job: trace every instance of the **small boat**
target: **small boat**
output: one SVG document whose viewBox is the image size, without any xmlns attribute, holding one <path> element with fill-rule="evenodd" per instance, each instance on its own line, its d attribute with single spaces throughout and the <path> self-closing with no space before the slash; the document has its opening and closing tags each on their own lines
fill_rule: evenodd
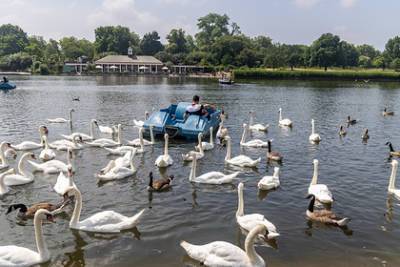
<svg viewBox="0 0 400 267">
<path fill-rule="evenodd" d="M 10 82 L 6 82 L 2 81 L 0 83 L 0 89 L 3 90 L 8 90 L 15 89 L 16 87 L 16 85 Z"/>
<path fill-rule="evenodd" d="M 209 115 L 203 116 L 195 115 L 191 114 L 191 115 L 186 114 L 186 108 L 192 104 L 188 102 L 181 102 L 177 104 L 171 104 L 168 108 L 162 109 L 151 114 L 149 118 L 144 122 L 143 126 L 145 134 L 148 135 L 150 131 L 150 126 L 152 126 L 154 135 L 160 137 L 167 133 L 170 138 L 182 138 L 190 140 L 198 140 L 198 134 L 201 133 L 206 137 L 209 133 L 210 126 L 217 130 L 220 120 L 221 110 L 208 107 L 206 109 Z"/>
<path fill-rule="evenodd" d="M 234 81 L 229 78 L 222 78 L 218 80 L 219 82 L 219 84 L 234 84 Z"/>
</svg>

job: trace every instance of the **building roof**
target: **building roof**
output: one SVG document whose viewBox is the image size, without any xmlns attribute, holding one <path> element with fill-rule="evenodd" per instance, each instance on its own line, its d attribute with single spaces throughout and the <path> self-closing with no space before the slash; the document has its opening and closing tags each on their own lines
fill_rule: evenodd
<svg viewBox="0 0 400 267">
<path fill-rule="evenodd" d="M 148 64 L 159 65 L 163 65 L 163 63 L 154 57 L 152 56 L 136 56 L 132 58 L 128 56 L 124 55 L 109 55 L 107 56 L 102 58 L 96 61 L 95 64 Z"/>
</svg>

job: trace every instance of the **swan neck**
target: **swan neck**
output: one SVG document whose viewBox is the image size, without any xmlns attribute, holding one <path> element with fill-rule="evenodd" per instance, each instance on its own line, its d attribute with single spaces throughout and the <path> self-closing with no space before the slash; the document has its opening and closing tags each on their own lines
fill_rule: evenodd
<svg viewBox="0 0 400 267">
<path fill-rule="evenodd" d="M 392 190 L 396 189 L 395 188 L 396 176 L 398 166 L 396 165 L 395 164 L 392 168 L 392 170 L 389 182 L 389 188 L 387 189 Z"/>
<path fill-rule="evenodd" d="M 192 165 L 189 177 L 189 181 L 193 181 L 196 177 L 196 172 L 197 162 L 197 158 L 194 157 L 192 163 Z"/>
<path fill-rule="evenodd" d="M 90 136 L 93 140 L 94 138 L 94 123 L 95 122 L 91 121 L 90 126 Z"/>
<path fill-rule="evenodd" d="M 282 119 L 282 113 L 280 109 L 279 111 L 279 121 L 283 120 Z"/>
<path fill-rule="evenodd" d="M 149 127 L 150 129 L 150 140 L 153 145 L 155 142 L 153 132 L 153 127 Z"/>
<path fill-rule="evenodd" d="M 6 192 L 8 187 L 7 186 L 4 182 L 5 177 L 7 174 L 7 172 L 3 172 L 5 173 L 0 174 L 0 196 L 2 193 L 3 195 L 5 191 Z"/>
<path fill-rule="evenodd" d="M 34 219 L 35 236 L 37 249 L 41 259 L 48 259 L 50 255 L 46 244 L 43 235 L 42 224 L 42 220 L 39 216 L 35 216 Z"/>
<path fill-rule="evenodd" d="M 6 144 L 2 144 L 0 147 L 0 158 L 3 165 L 8 165 L 8 161 L 6 157 L 5 156 L 4 145 Z"/>
<path fill-rule="evenodd" d="M 141 147 L 142 149 L 144 145 L 143 134 L 143 130 L 142 127 L 139 131 L 139 140 Z"/>
<path fill-rule="evenodd" d="M 253 125 L 254 121 L 254 117 L 252 113 L 250 115 L 249 124 L 250 126 Z"/>
<path fill-rule="evenodd" d="M 130 163 L 130 167 L 133 172 L 135 172 L 134 159 L 135 153 L 136 155 L 136 150 L 132 151 L 131 152 Z"/>
<path fill-rule="evenodd" d="M 246 137 L 246 129 L 247 131 L 246 127 L 243 127 L 243 131 L 241 139 L 241 143 L 245 143 Z"/>
<path fill-rule="evenodd" d="M 227 144 L 227 151 L 226 155 L 225 160 L 230 160 L 231 158 L 231 141 L 232 140 L 228 139 Z"/>
<path fill-rule="evenodd" d="M 82 197 L 80 191 L 76 189 L 73 189 L 75 193 L 75 204 L 73 212 L 70 223 L 70 227 L 76 227 L 78 224 L 79 223 L 82 206 Z"/>
<path fill-rule="evenodd" d="M 312 126 L 312 134 L 316 133 L 315 132 L 315 128 L 314 121 L 311 122 Z"/>
<path fill-rule="evenodd" d="M 22 175 L 26 177 L 30 177 L 31 176 L 30 172 L 29 175 L 25 169 L 26 164 L 25 166 L 25 164 L 29 155 L 30 154 L 24 154 L 21 158 L 18 164 L 18 172 Z"/>
<path fill-rule="evenodd" d="M 311 185 L 313 185 L 317 184 L 318 176 L 318 163 L 314 163 L 314 167 L 313 176 L 311 181 Z"/>
<path fill-rule="evenodd" d="M 210 131 L 210 144 L 214 144 L 213 129 L 211 126 Z"/>
<path fill-rule="evenodd" d="M 256 238 L 258 237 L 259 231 L 259 227 L 252 228 L 254 229 L 250 231 L 245 240 L 245 250 L 246 254 L 249 259 L 251 263 L 255 263 L 260 256 L 257 253 L 254 247 L 254 243 Z"/>
<path fill-rule="evenodd" d="M 238 206 L 236 214 L 236 217 L 241 216 L 245 215 L 244 214 L 244 205 L 243 192 L 243 188 L 239 187 L 238 190 Z"/>
<path fill-rule="evenodd" d="M 121 126 L 118 126 L 118 128 L 117 141 L 120 145 L 122 142 L 122 131 Z"/>
<path fill-rule="evenodd" d="M 167 156 L 168 154 L 168 137 L 165 138 L 164 151 L 164 156 Z"/>
</svg>

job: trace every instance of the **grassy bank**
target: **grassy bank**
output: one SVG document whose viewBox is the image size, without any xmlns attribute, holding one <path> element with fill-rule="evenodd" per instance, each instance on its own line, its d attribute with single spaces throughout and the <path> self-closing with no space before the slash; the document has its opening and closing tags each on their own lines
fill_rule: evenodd
<svg viewBox="0 0 400 267">
<path fill-rule="evenodd" d="M 235 79 L 298 79 L 302 80 L 315 79 L 349 80 L 363 79 L 384 81 L 385 80 L 391 80 L 400 81 L 400 73 L 392 70 L 366 69 L 328 69 L 326 72 L 322 69 L 296 69 L 292 70 L 288 69 L 277 69 L 255 68 L 243 68 L 234 70 Z"/>
</svg>

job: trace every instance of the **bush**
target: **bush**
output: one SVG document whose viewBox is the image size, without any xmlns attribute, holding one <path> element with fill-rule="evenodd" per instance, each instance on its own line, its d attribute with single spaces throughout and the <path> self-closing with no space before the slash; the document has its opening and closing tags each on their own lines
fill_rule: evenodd
<svg viewBox="0 0 400 267">
<path fill-rule="evenodd" d="M 39 71 L 40 74 L 43 75 L 49 75 L 50 73 L 49 69 L 47 65 L 48 64 L 40 64 Z"/>
</svg>

